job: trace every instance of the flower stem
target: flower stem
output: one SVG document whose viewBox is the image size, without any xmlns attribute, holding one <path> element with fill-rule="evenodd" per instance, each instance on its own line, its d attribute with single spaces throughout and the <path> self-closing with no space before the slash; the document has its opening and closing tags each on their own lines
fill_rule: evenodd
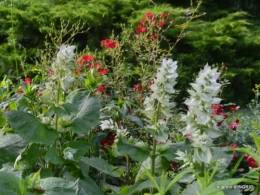
<svg viewBox="0 0 260 195">
<path fill-rule="evenodd" d="M 259 195 L 260 189 L 259 184 L 257 187 L 257 191 L 256 194 Z M 260 185 L 260 172 L 258 172 L 259 174 L 258 178 L 258 182 Z"/>
<path fill-rule="evenodd" d="M 126 175 L 127 173 L 126 177 L 126 181 L 127 185 L 130 185 L 130 166 L 129 157 L 130 156 L 126 155 L 126 165 L 127 171 Z"/>
</svg>

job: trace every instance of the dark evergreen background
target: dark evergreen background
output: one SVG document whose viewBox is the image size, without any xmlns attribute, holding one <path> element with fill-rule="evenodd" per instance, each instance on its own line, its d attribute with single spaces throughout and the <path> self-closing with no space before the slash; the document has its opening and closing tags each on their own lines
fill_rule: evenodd
<svg viewBox="0 0 260 195">
<path fill-rule="evenodd" d="M 190 0 L 154 0 L 153 3 L 148 0 L 38 0 L 1 0 L 0 6 L 0 79 L 7 75 L 12 76 L 15 81 L 16 63 L 21 69 L 21 62 L 25 65 L 27 69 L 35 66 L 35 58 L 38 54 L 36 50 L 44 48 L 44 42 L 48 32 L 45 28 L 53 24 L 58 33 L 60 29 L 60 20 L 69 21 L 71 25 L 80 20 L 84 22 L 84 29 L 90 29 L 86 33 L 77 35 L 73 43 L 77 45 L 79 51 L 84 49 L 88 45 L 91 50 L 101 49 L 99 41 L 108 37 L 113 33 L 119 34 L 121 30 L 120 24 L 131 24 L 136 25 L 138 21 L 146 11 L 150 10 L 158 13 L 165 11 L 170 13 L 176 17 L 176 24 L 181 24 L 185 19 L 179 8 L 187 9 L 190 5 Z M 254 85 L 260 83 L 260 30 L 259 26 L 260 22 L 260 1 L 256 0 L 204 0 L 198 14 L 206 12 L 205 15 L 193 21 L 187 31 L 189 32 L 186 37 L 179 42 L 171 55 L 174 60 L 178 60 L 179 70 L 178 88 L 182 89 L 177 101 L 182 102 L 186 95 L 186 91 L 188 84 L 201 68 L 207 63 L 221 66 L 222 62 L 228 66 L 228 72 L 227 77 L 231 83 L 223 92 L 224 103 L 234 102 L 244 107 L 253 97 L 252 89 Z M 174 41 L 179 33 L 176 28 L 168 31 L 167 35 L 168 39 Z M 18 71 L 22 74 L 18 76 L 23 76 L 22 71 Z"/>
</svg>

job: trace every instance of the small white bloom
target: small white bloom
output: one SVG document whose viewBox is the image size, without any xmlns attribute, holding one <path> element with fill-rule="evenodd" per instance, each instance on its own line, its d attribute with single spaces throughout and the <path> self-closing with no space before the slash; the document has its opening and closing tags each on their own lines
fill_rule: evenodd
<svg viewBox="0 0 260 195">
<path fill-rule="evenodd" d="M 100 126 L 102 130 L 109 129 L 113 129 L 114 127 L 113 120 L 111 119 L 108 120 L 100 121 L 102 124 Z"/>
</svg>

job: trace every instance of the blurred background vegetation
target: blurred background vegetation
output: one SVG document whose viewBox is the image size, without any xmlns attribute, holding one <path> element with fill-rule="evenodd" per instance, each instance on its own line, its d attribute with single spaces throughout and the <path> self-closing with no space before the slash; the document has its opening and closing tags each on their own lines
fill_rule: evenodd
<svg viewBox="0 0 260 195">
<path fill-rule="evenodd" d="M 86 44 L 90 50 L 101 50 L 100 41 L 111 36 L 113 34 L 118 35 L 122 30 L 121 25 L 126 24 L 130 28 L 138 23 L 145 12 L 151 11 L 156 13 L 169 12 L 172 16 L 176 17 L 176 26 L 181 23 L 185 22 L 185 11 L 188 11 L 190 6 L 190 0 L 80 0 L 0 0 L 0 80 L 6 75 L 10 76 L 15 80 L 25 75 L 24 70 L 33 70 L 36 58 L 40 56 L 39 49 L 45 49 L 45 41 L 53 42 L 48 34 L 58 35 L 61 30 L 61 21 L 64 21 L 69 27 L 78 23 L 82 26 L 82 33 L 77 34 L 72 41 L 77 47 L 79 52 L 86 48 Z M 182 102 L 187 95 L 186 90 L 193 77 L 206 63 L 218 65 L 220 67 L 224 64 L 228 67 L 227 78 L 231 83 L 224 90 L 223 95 L 224 103 L 233 102 L 244 107 L 251 100 L 254 95 L 252 91 L 254 84 L 260 83 L 260 1 L 256 0 L 204 0 L 198 14 L 205 14 L 194 20 L 187 29 L 185 34 L 185 38 L 178 43 L 172 52 L 172 58 L 178 61 L 179 67 L 178 89 L 182 89 L 177 99 L 178 102 Z M 174 28 L 168 30 L 166 35 L 169 40 L 174 42 L 179 34 L 179 28 Z M 64 41 L 71 36 L 67 35 L 60 41 Z M 26 72 L 26 75 L 34 72 Z"/>
</svg>

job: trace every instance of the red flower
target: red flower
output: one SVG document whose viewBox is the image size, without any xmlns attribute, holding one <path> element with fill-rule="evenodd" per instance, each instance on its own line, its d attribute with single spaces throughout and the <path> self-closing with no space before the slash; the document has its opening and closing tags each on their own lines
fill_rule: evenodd
<svg viewBox="0 0 260 195">
<path fill-rule="evenodd" d="M 96 63 L 95 66 L 95 68 L 99 69 L 101 66 L 100 64 Z"/>
<path fill-rule="evenodd" d="M 115 136 L 114 135 L 110 135 L 108 138 L 101 141 L 101 148 L 103 151 L 107 151 L 107 147 L 111 147 L 113 145 L 115 138 Z"/>
<path fill-rule="evenodd" d="M 234 121 L 236 122 L 231 122 L 230 125 L 230 129 L 234 131 L 237 129 L 239 122 L 239 120 Z"/>
<path fill-rule="evenodd" d="M 97 92 L 98 90 L 99 92 L 104 93 L 106 91 L 106 87 L 105 87 L 101 85 L 100 84 L 97 88 Z"/>
<path fill-rule="evenodd" d="M 158 34 L 153 34 L 155 35 L 152 35 L 150 39 L 153 40 L 157 39 L 158 38 Z"/>
<path fill-rule="evenodd" d="M 158 27 L 162 27 L 166 24 L 165 21 L 161 21 L 163 22 L 159 22 Z"/>
<path fill-rule="evenodd" d="M 36 97 L 40 97 L 41 93 L 41 90 L 39 88 L 36 95 Z"/>
<path fill-rule="evenodd" d="M 78 69 L 76 69 L 75 72 L 76 75 L 79 75 L 80 74 L 80 70 Z"/>
<path fill-rule="evenodd" d="M 88 62 L 94 61 L 92 60 L 96 57 L 94 56 L 85 54 L 83 55 L 77 59 L 77 63 L 81 65 L 84 65 Z"/>
<path fill-rule="evenodd" d="M 247 154 L 245 156 L 247 162 L 250 167 L 254 168 L 258 167 L 258 165 L 256 161 L 250 156 Z"/>
<path fill-rule="evenodd" d="M 105 46 L 107 49 L 111 49 L 116 47 L 117 45 L 115 41 L 111 41 L 108 39 L 103 40 L 101 42 L 101 46 Z"/>
<path fill-rule="evenodd" d="M 236 106 L 232 105 L 231 107 L 230 105 L 230 110 L 233 111 L 235 111 L 239 109 L 240 107 L 241 106 Z"/>
<path fill-rule="evenodd" d="M 141 19 L 140 22 L 142 24 L 146 23 L 145 22 L 145 19 Z"/>
<path fill-rule="evenodd" d="M 145 16 L 147 19 L 151 19 L 151 20 L 155 18 L 155 15 L 151 12 L 149 12 L 145 14 Z"/>
<path fill-rule="evenodd" d="M 32 83 L 31 78 L 25 78 L 25 81 L 23 81 L 27 84 L 31 84 Z"/>
<path fill-rule="evenodd" d="M 192 137 L 192 134 L 186 134 L 185 137 L 189 139 L 193 138 Z"/>
<path fill-rule="evenodd" d="M 135 84 L 133 88 L 133 91 L 137 91 L 141 93 L 144 91 L 143 88 L 142 88 L 140 83 L 136 84 Z"/>
<path fill-rule="evenodd" d="M 161 13 L 160 16 L 161 18 L 166 19 L 168 15 L 167 13 Z"/>
<path fill-rule="evenodd" d="M 48 73 L 49 76 L 51 76 L 55 73 L 54 72 L 53 70 L 49 70 Z"/>
<path fill-rule="evenodd" d="M 139 24 L 136 30 L 137 35 L 138 34 L 146 32 L 146 27 L 143 26 Z"/>
<path fill-rule="evenodd" d="M 108 69 L 106 68 L 102 69 L 100 69 L 98 73 L 101 75 L 103 75 L 107 73 L 108 71 Z"/>
</svg>

